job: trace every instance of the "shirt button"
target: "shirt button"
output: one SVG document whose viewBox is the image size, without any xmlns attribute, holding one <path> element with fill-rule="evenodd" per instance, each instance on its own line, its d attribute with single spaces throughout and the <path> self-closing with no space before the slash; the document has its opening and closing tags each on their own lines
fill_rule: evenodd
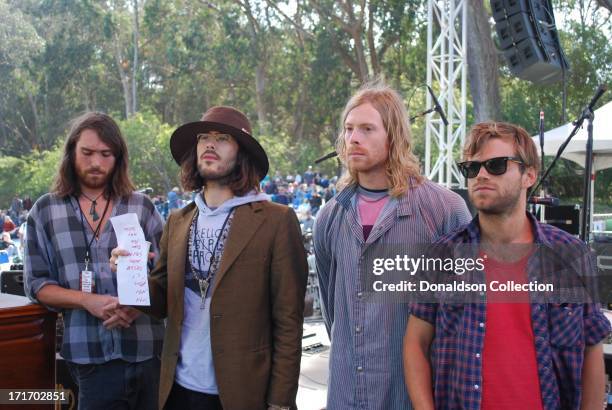
<svg viewBox="0 0 612 410">
<path fill-rule="evenodd" d="M 358 366 L 357 369 L 358 372 L 362 372 L 363 371 L 363 367 L 362 366 Z"/>
<path fill-rule="evenodd" d="M 360 291 L 360 292 L 357 293 L 357 297 L 361 298 L 363 294 L 364 293 Z"/>
<path fill-rule="evenodd" d="M 483 322 L 480 322 L 479 325 L 480 328 L 484 328 L 484 326 L 485 326 Z"/>
<path fill-rule="evenodd" d="M 480 353 L 476 353 L 475 356 L 476 358 L 480 358 L 481 357 Z"/>
<path fill-rule="evenodd" d="M 478 390 L 479 389 L 479 385 L 477 384 L 475 384 L 474 387 L 475 390 Z"/>
<path fill-rule="evenodd" d="M 360 326 L 356 326 L 355 329 L 355 330 L 358 334 L 361 330 L 361 327 Z"/>
</svg>

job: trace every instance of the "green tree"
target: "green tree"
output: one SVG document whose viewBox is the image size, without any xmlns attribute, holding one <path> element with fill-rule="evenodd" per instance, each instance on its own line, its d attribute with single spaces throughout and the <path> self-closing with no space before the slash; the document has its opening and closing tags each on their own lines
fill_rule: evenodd
<svg viewBox="0 0 612 410">
<path fill-rule="evenodd" d="M 169 191 L 178 184 L 178 167 L 172 158 L 169 147 L 169 140 L 174 127 L 163 123 L 155 114 L 139 112 L 126 120 L 120 121 L 119 125 L 126 140 L 130 157 L 129 165 L 132 178 L 138 189 L 143 189 L 149 187 L 153 188 L 155 192 L 161 194 Z"/>
<path fill-rule="evenodd" d="M 20 146 L 32 147 L 39 142 L 38 133 L 40 126 L 40 118 L 35 102 L 37 94 L 35 79 L 27 69 L 33 59 L 44 50 L 44 41 L 37 33 L 29 16 L 5 0 L 0 0 L 0 56 L 0 152 L 15 154 L 21 151 Z"/>
<path fill-rule="evenodd" d="M 0 186 L 0 209 L 7 209 L 10 205 L 10 203 L 15 194 L 27 193 L 21 189 L 23 189 L 23 180 L 15 176 L 20 176 L 24 175 L 23 171 L 25 166 L 25 162 L 23 159 L 9 156 L 0 157 L 0 178 L 3 182 Z"/>
</svg>

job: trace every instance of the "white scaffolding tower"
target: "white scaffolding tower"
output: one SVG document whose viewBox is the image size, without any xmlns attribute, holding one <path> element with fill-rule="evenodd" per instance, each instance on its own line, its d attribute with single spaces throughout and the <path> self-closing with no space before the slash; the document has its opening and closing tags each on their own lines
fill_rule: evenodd
<svg viewBox="0 0 612 410">
<path fill-rule="evenodd" d="M 466 46 L 467 0 L 428 0 L 427 73 L 427 84 L 431 85 L 447 117 L 449 124 L 447 128 L 438 115 L 433 114 L 426 116 L 425 174 L 432 180 L 448 187 L 464 187 L 464 180 L 456 165 L 466 134 L 466 85 L 467 75 Z M 427 107 L 433 107 L 431 96 L 427 93 Z"/>
</svg>

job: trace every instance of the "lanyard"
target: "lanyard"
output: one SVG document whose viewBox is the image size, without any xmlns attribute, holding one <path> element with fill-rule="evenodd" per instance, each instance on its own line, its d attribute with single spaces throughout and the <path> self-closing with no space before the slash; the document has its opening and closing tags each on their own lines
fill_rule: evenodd
<svg viewBox="0 0 612 410">
<path fill-rule="evenodd" d="M 193 262 L 192 258 L 189 258 L 191 267 L 192 270 L 197 279 L 204 280 L 209 280 L 211 274 L 211 270 L 219 244 L 221 237 L 232 214 L 234 207 L 232 207 L 229 212 L 224 221 L 218 235 L 209 261 L 209 265 L 208 270 L 205 277 L 203 277 L 203 271 L 193 266 Z M 197 232 L 198 218 L 199 214 L 199 210 L 197 210 L 194 216 L 194 221 L 192 224 L 192 245 L 194 252 L 198 259 L 198 265 L 200 265 L 200 261 L 198 249 Z"/>
<path fill-rule="evenodd" d="M 86 247 L 85 266 L 85 270 L 88 270 L 88 265 L 90 261 L 91 247 L 95 239 L 99 233 L 106 214 L 108 210 L 110 202 L 110 197 L 107 202 L 100 222 L 94 231 L 91 241 L 87 241 L 86 231 L 84 221 L 84 215 L 79 202 L 78 197 L 76 197 L 77 204 L 78 204 L 81 217 L 81 224 L 84 240 Z"/>
</svg>

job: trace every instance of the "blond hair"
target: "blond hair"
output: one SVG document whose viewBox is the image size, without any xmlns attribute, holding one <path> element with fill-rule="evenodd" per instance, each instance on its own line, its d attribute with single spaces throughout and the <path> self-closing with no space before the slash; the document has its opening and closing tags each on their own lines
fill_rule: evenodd
<svg viewBox="0 0 612 410">
<path fill-rule="evenodd" d="M 336 145 L 336 151 L 346 170 L 339 180 L 337 185 L 340 190 L 351 184 L 358 183 L 358 174 L 350 170 L 347 164 L 347 153 L 348 149 L 345 139 L 344 123 L 350 111 L 363 104 L 368 103 L 372 105 L 380 115 L 389 140 L 389 153 L 386 165 L 386 173 L 390 186 L 390 196 L 398 197 L 406 193 L 410 187 L 411 183 L 420 183 L 423 178 L 420 174 L 420 169 L 418 160 L 412 151 L 412 136 L 409 118 L 401 97 L 396 91 L 379 80 L 364 84 L 351 98 L 346 105 L 341 116 L 341 120 Z"/>
</svg>

